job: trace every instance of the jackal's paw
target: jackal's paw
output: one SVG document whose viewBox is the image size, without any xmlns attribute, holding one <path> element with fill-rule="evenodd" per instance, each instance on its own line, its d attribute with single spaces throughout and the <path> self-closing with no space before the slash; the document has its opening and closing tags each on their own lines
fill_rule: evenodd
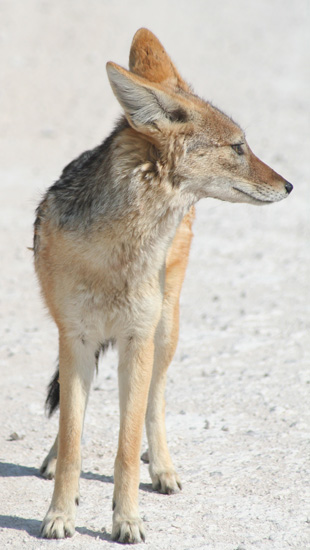
<svg viewBox="0 0 310 550">
<path fill-rule="evenodd" d="M 161 493 L 166 494 L 171 494 L 178 493 L 182 488 L 181 482 L 179 477 L 174 470 L 169 470 L 160 472 L 157 473 L 151 472 L 152 484 L 153 489 Z"/>
<path fill-rule="evenodd" d="M 138 517 L 134 519 L 122 519 L 114 518 L 113 520 L 112 537 L 111 535 L 112 540 L 125 544 L 134 544 L 146 541 L 145 540 L 145 532 L 142 520 Z"/>
<path fill-rule="evenodd" d="M 57 461 L 57 457 L 53 456 L 47 455 L 42 464 L 40 468 L 40 475 L 46 479 L 53 479 L 55 476 L 56 467 Z"/>
<path fill-rule="evenodd" d="M 72 537 L 75 531 L 74 518 L 59 511 L 55 510 L 50 510 L 47 514 L 41 525 L 41 529 L 40 533 L 41 537 L 49 539 L 59 539 L 63 538 Z"/>
</svg>

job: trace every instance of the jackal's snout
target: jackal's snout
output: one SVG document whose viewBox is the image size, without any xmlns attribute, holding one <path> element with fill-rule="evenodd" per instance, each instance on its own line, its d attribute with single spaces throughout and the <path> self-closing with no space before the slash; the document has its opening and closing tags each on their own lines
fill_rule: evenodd
<svg viewBox="0 0 310 550">
<path fill-rule="evenodd" d="M 290 194 L 293 189 L 293 185 L 261 160 L 250 151 L 249 164 L 250 170 L 249 176 L 250 174 L 249 180 L 253 182 L 253 186 L 250 193 L 253 198 L 265 202 L 275 202 L 283 200 Z M 249 188 L 242 186 L 240 189 L 249 193 Z"/>
</svg>

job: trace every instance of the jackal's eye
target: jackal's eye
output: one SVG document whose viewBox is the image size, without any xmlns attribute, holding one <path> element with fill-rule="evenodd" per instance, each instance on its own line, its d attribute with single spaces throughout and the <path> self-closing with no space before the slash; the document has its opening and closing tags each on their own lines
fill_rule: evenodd
<svg viewBox="0 0 310 550">
<path fill-rule="evenodd" d="M 244 153 L 244 151 L 242 147 L 243 144 L 241 143 L 239 144 L 232 144 L 231 146 L 234 151 L 239 155 L 243 155 Z"/>
</svg>

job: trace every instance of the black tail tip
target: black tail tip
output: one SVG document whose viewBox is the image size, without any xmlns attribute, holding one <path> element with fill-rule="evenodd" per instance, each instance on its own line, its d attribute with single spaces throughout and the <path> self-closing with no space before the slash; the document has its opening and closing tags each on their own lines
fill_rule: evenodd
<svg viewBox="0 0 310 550">
<path fill-rule="evenodd" d="M 51 381 L 48 386 L 48 391 L 46 400 L 45 405 L 45 409 L 49 417 L 53 416 L 52 415 L 58 407 L 59 405 L 60 392 L 59 381 L 59 369 L 58 367 Z"/>
</svg>

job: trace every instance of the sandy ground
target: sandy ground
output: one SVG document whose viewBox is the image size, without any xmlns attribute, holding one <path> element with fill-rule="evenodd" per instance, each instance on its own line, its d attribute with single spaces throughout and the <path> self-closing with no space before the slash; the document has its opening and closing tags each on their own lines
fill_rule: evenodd
<svg viewBox="0 0 310 550">
<path fill-rule="evenodd" d="M 68 541 L 44 541 L 38 538 L 39 528 L 51 497 L 52 483 L 39 478 L 38 469 L 56 434 L 57 416 L 48 422 L 44 414 L 45 389 L 54 368 L 57 351 L 57 334 L 41 303 L 32 265 L 32 226 L 35 207 L 44 189 L 57 178 L 64 164 L 86 149 L 96 145 L 107 135 L 119 110 L 108 84 L 104 63 L 110 59 L 126 65 L 132 35 L 141 26 L 147 26 L 159 36 L 181 71 L 198 93 L 214 102 L 246 128 L 249 143 L 256 153 L 296 186 L 288 200 L 265 208 L 205 201 L 199 205 L 190 263 L 182 297 L 182 317 L 179 347 L 170 370 L 167 391 L 167 424 L 171 451 L 183 483 L 183 491 L 175 496 L 162 496 L 152 491 L 146 465 L 141 465 L 140 503 L 147 530 L 146 550 L 177 550 L 208 549 L 229 550 L 310 549 L 309 465 L 310 421 L 309 406 L 310 375 L 309 314 L 310 282 L 309 139 L 310 85 L 309 0 L 174 1 L 34 0 L 0 0 L 0 148 L 1 339 L 0 548 L 56 549 L 116 548 L 110 540 L 113 463 L 117 445 L 118 409 L 115 354 L 111 353 L 102 361 L 98 378 L 94 382 L 87 414 L 83 448 L 83 467 L 76 536 Z"/>
</svg>

